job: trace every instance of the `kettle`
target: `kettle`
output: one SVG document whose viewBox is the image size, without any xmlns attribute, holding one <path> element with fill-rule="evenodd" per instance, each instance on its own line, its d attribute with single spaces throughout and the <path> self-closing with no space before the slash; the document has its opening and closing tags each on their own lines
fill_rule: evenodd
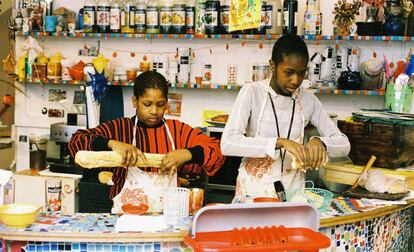
<svg viewBox="0 0 414 252">
<path fill-rule="evenodd" d="M 341 74 L 338 80 L 338 89 L 345 90 L 361 90 L 362 88 L 362 79 L 359 72 L 354 71 L 350 71 L 348 68 L 348 71 L 345 71 L 341 72 Z"/>
<path fill-rule="evenodd" d="M 79 81 L 83 80 L 84 76 L 84 68 L 85 64 L 82 60 L 80 61 L 71 67 L 69 69 L 69 73 L 72 78 L 77 81 Z"/>
</svg>

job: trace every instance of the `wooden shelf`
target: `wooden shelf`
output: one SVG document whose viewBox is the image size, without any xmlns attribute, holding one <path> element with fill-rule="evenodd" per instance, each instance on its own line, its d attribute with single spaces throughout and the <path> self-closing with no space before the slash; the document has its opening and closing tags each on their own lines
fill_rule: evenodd
<svg viewBox="0 0 414 252">
<path fill-rule="evenodd" d="M 55 32 L 52 33 L 48 32 L 17 32 L 16 35 L 20 36 L 47 37 L 61 37 L 84 38 L 129 38 L 152 39 L 242 39 L 265 40 L 276 40 L 282 35 L 265 34 L 267 35 L 251 34 L 219 34 L 205 35 L 183 34 L 143 34 L 109 33 L 87 33 L 78 31 L 74 33 L 62 32 L 59 33 Z M 414 37 L 400 36 L 345 36 L 323 35 L 300 35 L 304 40 L 311 41 L 414 41 Z"/>
<path fill-rule="evenodd" d="M 326 89 L 309 89 L 309 91 L 316 94 L 333 95 L 349 95 L 372 96 L 384 96 L 385 91 L 381 90 L 348 90 Z M 180 89 L 196 89 L 219 90 L 229 90 L 236 91 L 240 90 L 242 86 L 237 85 L 223 84 L 207 84 L 185 83 L 174 83 L 169 87 Z M 86 83 L 83 81 L 65 81 L 59 80 L 37 79 L 19 79 L 18 81 L 22 83 L 30 84 L 69 85 L 83 85 Z M 109 85 L 120 86 L 127 86 L 131 87 L 135 84 L 133 82 L 123 81 L 113 81 L 108 83 Z"/>
</svg>

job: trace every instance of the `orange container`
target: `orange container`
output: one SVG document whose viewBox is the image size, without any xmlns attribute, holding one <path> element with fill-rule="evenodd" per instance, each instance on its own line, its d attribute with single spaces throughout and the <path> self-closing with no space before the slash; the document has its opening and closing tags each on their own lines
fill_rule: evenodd
<svg viewBox="0 0 414 252">
<path fill-rule="evenodd" d="M 253 202 L 255 203 L 266 202 L 281 202 L 281 200 L 277 198 L 265 197 L 256 197 L 258 198 L 254 198 Z"/>
<path fill-rule="evenodd" d="M 216 251 L 225 252 L 243 251 L 244 252 L 253 252 L 296 251 L 313 251 L 317 252 L 320 249 L 330 247 L 330 239 L 324 235 L 307 228 L 287 228 L 282 225 L 280 226 L 265 227 L 234 229 L 229 231 L 207 232 L 198 233 L 195 239 L 192 239 L 188 234 L 184 238 L 184 242 L 193 248 L 195 252 L 202 252 L 207 251 L 212 252 Z"/>
</svg>

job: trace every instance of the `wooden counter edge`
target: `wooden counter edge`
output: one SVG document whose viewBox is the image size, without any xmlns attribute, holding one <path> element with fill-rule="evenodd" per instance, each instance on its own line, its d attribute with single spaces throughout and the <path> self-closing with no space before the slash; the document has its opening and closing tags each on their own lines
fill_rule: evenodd
<svg viewBox="0 0 414 252">
<path fill-rule="evenodd" d="M 57 242 L 121 242 L 172 242 L 183 241 L 183 237 L 189 232 L 186 231 L 180 231 L 176 232 L 158 232 L 150 233 L 146 232 L 140 233 L 136 232 L 114 233 L 86 233 L 64 232 L 0 232 L 0 239 L 12 241 L 34 241 Z"/>
<path fill-rule="evenodd" d="M 411 207 L 414 206 L 414 199 L 410 199 L 412 200 L 408 200 L 406 205 L 396 205 L 386 206 L 372 210 L 344 216 L 333 217 L 322 219 L 320 221 L 320 228 L 326 227 L 330 227 L 338 225 L 346 224 L 375 218 L 387 215 L 398 212 Z"/>
</svg>

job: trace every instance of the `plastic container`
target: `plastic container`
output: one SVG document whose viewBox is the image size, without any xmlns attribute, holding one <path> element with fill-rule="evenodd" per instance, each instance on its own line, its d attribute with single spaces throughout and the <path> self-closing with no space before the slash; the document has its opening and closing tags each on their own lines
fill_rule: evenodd
<svg viewBox="0 0 414 252">
<path fill-rule="evenodd" d="M 189 213 L 189 189 L 180 187 L 175 187 L 167 189 L 163 198 L 163 212 L 166 223 L 170 225 L 174 225 L 179 223 L 183 218 L 188 217 Z"/>
<path fill-rule="evenodd" d="M 318 232 L 319 224 L 319 216 L 317 210 L 309 204 L 303 203 L 271 202 L 273 203 L 260 203 L 232 204 L 209 206 L 203 208 L 198 211 L 193 220 L 191 231 L 184 238 L 184 242 L 188 245 L 192 247 L 195 252 L 202 251 L 270 251 L 316 251 L 330 246 L 330 239 L 324 235 Z"/>
</svg>

